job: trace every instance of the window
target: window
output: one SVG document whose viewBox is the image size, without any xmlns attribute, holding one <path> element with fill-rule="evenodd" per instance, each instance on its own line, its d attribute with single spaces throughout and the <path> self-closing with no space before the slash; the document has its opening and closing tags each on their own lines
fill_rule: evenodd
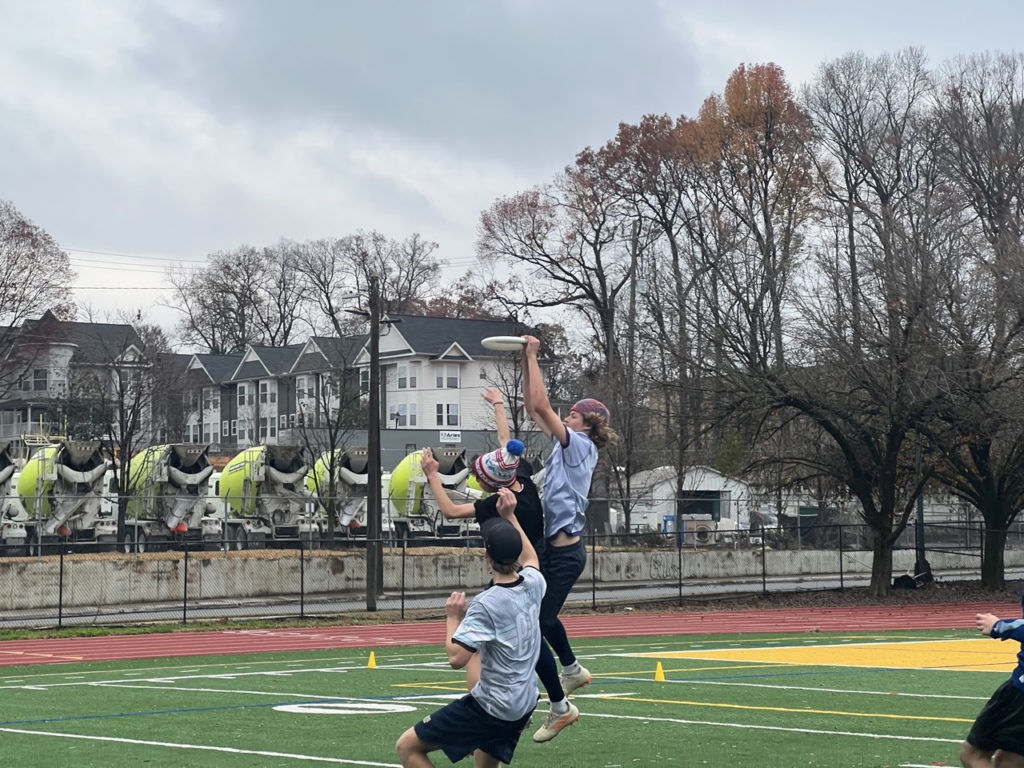
<svg viewBox="0 0 1024 768">
<path fill-rule="evenodd" d="M 480 380 L 486 380 L 488 377 L 487 369 L 483 367 L 481 367 L 479 375 Z"/>
<path fill-rule="evenodd" d="M 455 403 L 449 404 L 437 404 L 436 409 L 436 422 L 437 426 L 459 426 L 459 406 Z"/>
<path fill-rule="evenodd" d="M 35 369 L 33 372 L 33 390 L 38 391 L 45 391 L 48 387 L 48 369 Z"/>
<path fill-rule="evenodd" d="M 296 378 L 296 399 L 311 398 L 315 397 L 314 379 L 310 376 L 300 376 Z"/>
<path fill-rule="evenodd" d="M 246 403 L 246 388 L 244 384 L 239 384 L 237 391 L 237 404 L 240 406 L 244 406 Z"/>
<path fill-rule="evenodd" d="M 212 388 L 204 388 L 202 392 L 203 411 L 219 410 L 220 406 L 220 395 L 219 390 Z"/>
<path fill-rule="evenodd" d="M 230 422 L 227 420 L 223 420 L 221 427 L 221 435 L 225 437 L 229 435 L 230 426 Z"/>
<path fill-rule="evenodd" d="M 194 424 L 191 428 L 191 443 L 200 443 L 200 424 Z"/>
<path fill-rule="evenodd" d="M 287 428 L 288 424 L 288 414 L 280 414 L 279 419 L 279 425 L 281 429 Z"/>
<path fill-rule="evenodd" d="M 359 373 L 360 379 L 360 395 L 368 395 L 370 386 L 370 373 L 369 368 L 361 368 Z"/>
<path fill-rule="evenodd" d="M 267 418 L 261 417 L 259 420 L 259 435 L 261 440 L 265 440 L 268 435 L 268 429 Z"/>
<path fill-rule="evenodd" d="M 420 367 L 420 363 L 416 362 L 412 363 L 399 363 L 397 366 L 397 385 L 398 389 L 414 389 L 418 387 L 418 380 Z"/>
<path fill-rule="evenodd" d="M 276 382 L 263 381 L 259 383 L 259 399 L 260 403 L 276 403 L 277 397 Z"/>
<path fill-rule="evenodd" d="M 238 431 L 237 426 L 238 423 L 237 420 L 231 420 L 231 436 L 237 436 Z"/>
<path fill-rule="evenodd" d="M 403 404 L 393 405 L 389 407 L 389 423 L 396 428 L 417 425 L 417 407 L 415 403 Z"/>
<path fill-rule="evenodd" d="M 459 386 L 459 367 L 456 365 L 443 365 L 438 367 L 435 382 L 436 388 L 441 389 L 448 388 L 457 389 Z"/>
</svg>

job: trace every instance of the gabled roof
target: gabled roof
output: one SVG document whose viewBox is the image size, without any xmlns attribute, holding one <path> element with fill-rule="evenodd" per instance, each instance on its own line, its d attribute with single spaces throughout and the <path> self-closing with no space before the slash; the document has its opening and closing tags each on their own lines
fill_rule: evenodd
<svg viewBox="0 0 1024 768">
<path fill-rule="evenodd" d="M 359 352 L 369 338 L 366 334 L 341 338 L 331 337 L 311 337 L 306 343 L 291 368 L 290 373 L 301 373 L 309 371 L 323 371 L 323 360 L 332 368 L 346 369 L 353 367 Z"/>
<path fill-rule="evenodd" d="M 288 373 L 303 349 L 304 344 L 293 344 L 281 347 L 257 346 L 253 345 L 249 346 L 233 374 L 232 379 L 236 381 L 268 378 Z"/>
<path fill-rule="evenodd" d="M 49 311 L 39 318 L 25 320 L 21 329 L 19 341 L 25 343 L 68 344 L 76 346 L 72 362 L 82 365 L 100 365 L 123 359 L 132 359 L 144 350 L 144 344 L 134 328 L 126 324 L 61 321 Z"/>
<path fill-rule="evenodd" d="M 480 341 L 488 336 L 513 335 L 524 335 L 533 331 L 523 323 L 512 321 L 432 317 L 398 314 L 390 314 L 384 319 L 395 321 L 391 331 L 399 333 L 416 355 L 427 355 L 436 359 L 447 357 L 454 359 L 507 356 L 507 353 L 496 353 L 481 346 Z"/>
<path fill-rule="evenodd" d="M 199 370 L 204 371 L 211 383 L 219 384 L 226 383 L 230 381 L 241 360 L 241 355 L 194 354 L 187 368 L 191 370 Z"/>
</svg>

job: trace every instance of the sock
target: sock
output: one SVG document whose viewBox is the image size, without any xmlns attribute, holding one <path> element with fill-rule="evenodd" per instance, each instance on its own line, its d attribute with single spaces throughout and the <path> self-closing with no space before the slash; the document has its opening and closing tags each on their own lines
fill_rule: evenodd
<svg viewBox="0 0 1024 768">
<path fill-rule="evenodd" d="M 550 710 L 556 714 L 564 714 L 569 711 L 568 699 L 564 698 L 558 701 L 551 701 L 550 706 Z"/>
<path fill-rule="evenodd" d="M 581 668 L 578 662 L 573 662 L 572 664 L 564 666 L 562 672 L 567 675 L 572 675 L 576 674 L 580 672 Z"/>
</svg>

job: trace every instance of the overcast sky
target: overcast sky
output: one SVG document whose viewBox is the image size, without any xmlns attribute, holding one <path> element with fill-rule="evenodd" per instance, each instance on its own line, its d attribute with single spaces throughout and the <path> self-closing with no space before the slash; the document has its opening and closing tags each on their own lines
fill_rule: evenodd
<svg viewBox="0 0 1024 768">
<path fill-rule="evenodd" d="M 864 0 L 854 3 L 746 0 L 37 0 L 0 0 L 0 194 L 67 249 L 79 275 L 76 299 L 98 311 L 141 308 L 149 319 L 171 329 L 177 315 L 159 306 L 166 267 L 239 246 L 338 236 L 374 229 L 398 240 L 415 233 L 441 244 L 436 254 L 457 275 L 471 265 L 478 217 L 496 199 L 548 181 L 584 147 L 601 145 L 613 137 L 619 122 L 637 122 L 644 114 L 692 115 L 740 63 L 778 63 L 795 89 L 812 77 L 818 65 L 855 50 L 873 55 L 921 46 L 934 65 L 960 54 L 1019 51 L 1024 3 Z"/>
</svg>

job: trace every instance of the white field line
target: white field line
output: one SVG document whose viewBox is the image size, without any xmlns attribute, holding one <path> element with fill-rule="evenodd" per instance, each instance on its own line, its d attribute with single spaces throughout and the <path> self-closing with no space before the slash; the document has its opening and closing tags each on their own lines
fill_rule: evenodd
<svg viewBox="0 0 1024 768">
<path fill-rule="evenodd" d="M 846 736 L 858 738 L 881 739 L 887 739 L 903 741 L 914 741 L 961 744 L 963 739 L 954 739 L 860 732 L 854 732 L 783 727 L 779 726 L 748 724 L 693 720 L 674 718 L 631 716 L 585 712 L 585 718 L 598 718 L 632 720 L 688 725 L 705 726 L 751 730 L 758 730 L 828 736 Z"/>
<path fill-rule="evenodd" d="M 303 761 L 328 763 L 340 765 L 367 766 L 378 768 L 401 768 L 400 763 L 388 763 L 287 753 L 192 744 L 122 738 L 62 733 L 0 727 L 0 732 L 16 734 L 136 745 L 246 755 Z"/>
</svg>

